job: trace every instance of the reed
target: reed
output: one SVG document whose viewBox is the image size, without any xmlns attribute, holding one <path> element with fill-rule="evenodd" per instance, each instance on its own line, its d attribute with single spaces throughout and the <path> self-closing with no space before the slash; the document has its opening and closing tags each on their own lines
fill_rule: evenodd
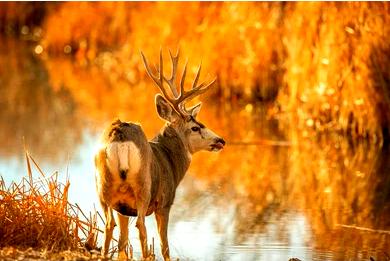
<svg viewBox="0 0 390 261">
<path fill-rule="evenodd" d="M 75 255 L 91 257 L 90 253 L 86 250 L 92 250 L 97 249 L 97 237 L 100 230 L 97 228 L 97 211 L 87 217 L 77 205 L 69 203 L 68 198 L 70 184 L 68 179 L 63 185 L 58 179 L 58 172 L 50 176 L 46 176 L 36 162 L 28 152 L 25 153 L 28 173 L 19 183 L 13 182 L 7 187 L 2 176 L 0 182 L 0 243 L 1 255 L 9 256 L 27 254 L 32 251 L 23 252 L 30 248 L 37 250 L 44 250 L 40 253 L 57 253 L 63 251 L 72 251 Z M 33 166 L 37 169 L 40 176 L 36 179 L 33 178 L 32 170 Z"/>
</svg>

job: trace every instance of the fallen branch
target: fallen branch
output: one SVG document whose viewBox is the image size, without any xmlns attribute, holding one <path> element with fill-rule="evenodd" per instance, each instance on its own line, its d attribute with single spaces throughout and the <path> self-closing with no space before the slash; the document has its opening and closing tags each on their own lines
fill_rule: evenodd
<svg viewBox="0 0 390 261">
<path fill-rule="evenodd" d="M 388 230 L 380 230 L 374 229 L 363 227 L 356 226 L 350 225 L 336 224 L 336 227 L 338 227 L 354 229 L 368 232 L 375 233 L 387 234 L 390 235 L 390 231 Z"/>
</svg>

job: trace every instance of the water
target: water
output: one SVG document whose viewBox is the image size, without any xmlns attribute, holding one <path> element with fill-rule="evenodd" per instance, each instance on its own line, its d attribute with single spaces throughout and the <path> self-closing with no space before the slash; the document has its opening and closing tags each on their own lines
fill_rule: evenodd
<svg viewBox="0 0 390 261">
<path fill-rule="evenodd" d="M 390 234 L 383 232 L 372 232 L 341 226 L 347 225 L 378 230 L 390 230 L 390 167 L 387 149 L 382 149 L 363 143 L 355 143 L 337 136 L 303 138 L 297 130 L 279 130 L 277 122 L 267 120 L 265 106 L 255 105 L 241 106 L 224 106 L 206 96 L 204 105 L 200 114 L 200 120 L 227 140 L 228 144 L 221 153 L 202 152 L 194 156 L 190 169 L 178 189 L 170 220 L 169 235 L 172 257 L 182 260 L 287 260 L 294 257 L 304 260 L 368 260 L 370 256 L 378 260 L 388 260 L 386 256 L 390 254 Z M 68 172 L 71 180 L 70 192 L 70 202 L 77 202 L 84 210 L 100 209 L 95 192 L 93 154 L 97 147 L 100 133 L 106 124 L 116 117 L 141 123 L 148 137 L 152 138 L 164 124 L 157 116 L 153 105 L 156 89 L 149 83 L 131 84 L 125 76 L 113 76 L 93 65 L 80 65 L 68 58 L 53 58 L 34 55 L 34 45 L 4 39 L 0 44 L 0 174 L 8 183 L 20 180 L 26 173 L 23 151 L 24 144 L 47 175 L 58 171 L 63 180 Z M 149 238 L 154 237 L 156 244 L 155 252 L 160 256 L 155 222 L 152 216 L 147 219 Z M 141 255 L 134 220 L 130 227 L 130 240 L 134 247 L 136 256 Z"/>
</svg>

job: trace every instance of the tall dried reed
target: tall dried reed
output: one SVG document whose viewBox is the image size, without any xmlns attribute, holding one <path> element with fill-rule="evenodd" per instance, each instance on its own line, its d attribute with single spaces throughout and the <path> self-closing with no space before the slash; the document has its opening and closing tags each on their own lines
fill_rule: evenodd
<svg viewBox="0 0 390 261">
<path fill-rule="evenodd" d="M 97 237 L 99 231 L 97 227 L 97 216 L 96 212 L 87 218 L 79 207 L 68 202 L 68 196 L 70 183 L 67 180 L 65 184 L 59 183 L 57 172 L 51 176 L 46 176 L 42 171 L 34 159 L 26 151 L 26 159 L 28 172 L 28 176 L 23 178 L 20 183 L 13 182 L 7 187 L 4 180 L 1 176 L 0 185 L 0 248 L 7 247 L 15 247 L 19 249 L 26 249 L 30 247 L 54 252 L 69 250 L 88 253 L 84 249 L 90 250 L 96 249 Z M 34 165 L 40 174 L 38 179 L 33 179 L 32 168 Z"/>
</svg>

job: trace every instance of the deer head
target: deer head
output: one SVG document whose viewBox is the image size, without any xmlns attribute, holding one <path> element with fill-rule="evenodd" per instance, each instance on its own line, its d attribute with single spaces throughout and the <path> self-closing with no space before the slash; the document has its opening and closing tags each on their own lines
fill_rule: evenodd
<svg viewBox="0 0 390 261">
<path fill-rule="evenodd" d="M 186 74 L 187 63 L 185 64 L 180 81 L 180 92 L 176 86 L 177 80 L 177 70 L 179 58 L 179 50 L 175 56 L 169 51 L 172 63 L 172 73 L 169 79 L 164 76 L 163 71 L 163 60 L 162 51 L 160 51 L 160 62 L 156 74 L 153 73 L 143 53 L 141 54 L 147 73 L 155 83 L 159 89 L 161 93 L 155 96 L 155 102 L 158 114 L 161 118 L 167 122 L 167 125 L 172 127 L 177 133 L 188 150 L 192 154 L 200 150 L 219 151 L 224 147 L 225 141 L 220 137 L 196 119 L 201 107 L 201 103 L 187 109 L 185 106 L 186 102 L 205 92 L 215 83 L 216 78 L 207 84 L 205 82 L 198 84 L 201 68 L 200 64 L 190 91 L 185 90 L 184 85 Z M 169 96 L 164 84 L 168 85 L 171 92 Z"/>
</svg>

